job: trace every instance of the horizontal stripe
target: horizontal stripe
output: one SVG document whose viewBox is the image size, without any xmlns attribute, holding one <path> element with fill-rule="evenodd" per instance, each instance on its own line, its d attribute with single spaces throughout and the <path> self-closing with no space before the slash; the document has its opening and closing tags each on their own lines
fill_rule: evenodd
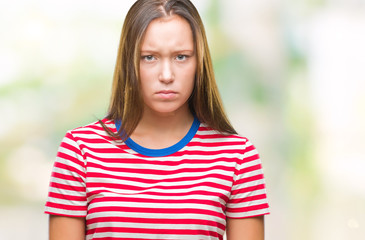
<svg viewBox="0 0 365 240">
<path fill-rule="evenodd" d="M 196 169 L 217 167 L 218 169 L 222 169 L 230 171 L 235 167 L 235 163 L 232 159 L 228 158 L 224 158 L 202 159 L 193 158 L 185 157 L 184 161 L 180 162 L 172 161 L 147 161 L 143 159 L 139 160 L 134 159 L 130 159 L 115 161 L 112 162 L 93 158 L 88 161 L 88 167 L 93 167 L 96 165 L 106 167 L 113 168 L 113 169 L 117 167 L 122 166 L 126 168 L 130 168 L 141 169 L 139 168 L 151 169 L 159 167 L 163 167 L 165 171 L 171 171 L 179 169 L 190 168 Z"/>
<path fill-rule="evenodd" d="M 108 174 L 111 176 L 118 176 L 123 177 L 123 176 L 131 178 L 135 177 L 137 179 L 149 179 L 155 181 L 160 181 L 164 180 L 169 181 L 175 179 L 192 177 L 193 178 L 201 178 L 207 175 L 202 175 L 204 174 L 211 175 L 209 174 L 215 175 L 219 175 L 219 179 L 223 179 L 227 180 L 232 181 L 233 177 L 233 176 L 230 171 L 225 171 L 217 169 L 212 169 L 204 173 L 198 172 L 200 171 L 193 172 L 189 172 L 187 171 L 179 173 L 171 174 L 151 174 L 145 173 L 146 171 L 138 173 L 136 170 L 127 172 L 115 171 L 114 172 L 112 168 L 107 170 L 101 169 L 88 167 L 88 173 L 92 172 L 96 174 L 100 173 L 103 174 Z"/>
<path fill-rule="evenodd" d="M 98 227 L 98 233 L 105 232 L 117 232 L 128 233 L 149 234 L 157 234 L 159 235 L 159 239 L 165 237 L 162 235 L 193 235 L 194 237 L 201 236 L 207 236 L 218 237 L 218 233 L 213 231 L 209 231 L 200 229 L 173 229 L 165 228 L 167 229 L 143 228 L 135 228 L 129 227 L 131 228 L 123 227 Z M 91 232 L 89 229 L 88 233 Z"/>
<path fill-rule="evenodd" d="M 184 205 L 185 204 L 208 205 L 214 207 L 219 207 L 222 205 L 218 202 L 213 201 L 209 201 L 208 199 L 200 200 L 202 199 L 158 199 L 146 198 L 124 197 L 105 197 L 101 198 L 98 198 L 93 201 L 93 204 L 100 203 L 108 203 L 108 205 L 113 205 L 113 202 L 119 203 L 128 202 L 132 202 L 137 204 L 139 203 L 150 204 L 154 206 L 156 206 L 159 204 L 163 205 L 170 204 L 168 205 L 174 204 L 178 205 L 180 204 Z"/>
<path fill-rule="evenodd" d="M 153 175 L 173 175 L 181 173 L 187 173 L 185 172 L 192 173 L 197 172 L 199 173 L 204 172 L 208 172 L 214 170 L 219 170 L 223 171 L 232 172 L 234 169 L 234 167 L 225 166 L 223 165 L 208 167 L 196 168 L 192 166 L 185 166 L 178 168 L 164 168 L 166 169 L 159 168 L 155 166 L 152 169 L 147 167 L 142 166 L 140 166 L 144 168 L 130 168 L 126 167 L 123 165 L 120 167 L 111 167 L 99 164 L 97 164 L 93 162 L 88 162 L 88 169 L 92 168 L 104 170 L 109 171 L 123 172 L 130 173 L 148 174 Z"/>
<path fill-rule="evenodd" d="M 175 222 L 179 222 L 181 220 L 185 221 L 189 220 L 194 221 L 199 221 L 203 220 L 220 224 L 225 227 L 226 222 L 225 218 L 217 217 L 211 218 L 213 217 L 205 215 L 203 219 L 201 214 L 194 213 L 174 214 L 151 213 L 129 212 L 108 211 L 100 212 L 96 211 L 93 213 L 88 214 L 87 219 L 87 223 L 93 219 L 102 218 L 106 216 L 110 217 L 123 219 L 127 217 L 131 222 L 134 219 L 145 219 L 145 221 L 155 221 L 156 222 L 164 220 L 166 221 L 170 221 L 171 224 L 175 224 Z M 134 223 L 137 224 L 139 223 Z"/>
<path fill-rule="evenodd" d="M 47 207 L 59 209 L 66 209 L 70 211 L 85 211 L 87 209 L 86 206 L 82 206 L 74 205 L 72 201 L 71 203 L 73 204 L 62 204 L 56 203 L 49 201 L 48 201 L 46 205 Z M 50 200 L 52 200 L 51 198 Z"/>
<path fill-rule="evenodd" d="M 239 219 L 253 217 L 265 215 L 269 214 L 268 207 L 268 205 L 262 205 L 263 208 L 259 210 L 248 211 L 244 212 L 228 212 L 227 210 L 226 214 L 228 218 L 235 218 Z"/>
<path fill-rule="evenodd" d="M 86 202 L 86 197 L 85 195 L 79 196 L 73 196 L 69 194 L 67 194 L 67 199 L 65 200 L 73 202 L 77 201 L 82 202 Z M 54 199 L 63 199 L 65 195 L 63 194 L 62 194 L 51 192 L 50 191 L 48 196 L 50 200 Z M 52 200 L 54 201 L 56 200 Z"/>
<path fill-rule="evenodd" d="M 87 211 L 85 210 L 78 211 L 73 209 L 68 209 L 60 208 L 60 206 L 54 207 L 49 206 L 49 204 L 47 203 L 45 208 L 45 212 L 46 214 L 63 216 L 72 217 L 84 217 L 87 215 Z"/>
<path fill-rule="evenodd" d="M 102 233 L 96 233 L 91 236 L 92 235 L 86 237 L 86 240 L 95 239 L 119 240 L 142 240 L 161 239 L 163 237 L 163 233 L 155 234 L 139 233 L 131 232 L 133 233 L 128 233 L 124 232 L 124 233 L 115 232 L 111 238 L 110 236 L 110 232 L 104 232 Z M 171 236 L 167 236 L 167 239 L 182 240 L 213 240 L 222 239 L 224 238 L 204 235 L 198 235 L 196 234 L 192 235 L 187 235 L 182 234 L 178 235 L 173 235 L 172 239 Z"/>
<path fill-rule="evenodd" d="M 168 239 L 217 239 L 222 240 L 226 226 L 226 217 L 241 218 L 267 214 L 268 208 L 264 177 L 260 158 L 256 149 L 248 139 L 235 135 L 221 134 L 202 123 L 192 140 L 176 152 L 166 156 L 154 157 L 143 156 L 123 143 L 112 139 L 98 122 L 67 132 L 59 148 L 53 169 L 45 211 L 46 213 L 73 217 L 86 217 L 87 231 L 87 239 Z M 115 133 L 116 129 L 113 121 L 105 119 L 101 120 Z"/>
<path fill-rule="evenodd" d="M 172 224 L 177 226 L 177 227 L 181 228 L 181 226 L 192 225 L 204 225 L 210 227 L 216 227 L 224 231 L 225 229 L 225 225 L 214 221 L 210 221 L 199 219 L 178 219 L 168 218 L 164 219 L 150 218 L 141 218 L 121 217 L 101 217 L 97 218 L 93 218 L 88 220 L 88 226 L 91 228 L 95 225 L 102 223 L 106 223 L 105 226 L 111 222 L 116 223 L 120 223 L 116 225 L 120 225 L 124 223 L 129 223 L 135 226 L 136 224 L 140 225 L 147 226 L 147 224 L 153 224 L 152 226 L 155 228 L 160 228 L 160 223 L 164 227 L 167 227 L 163 225 L 168 225 Z"/>
<path fill-rule="evenodd" d="M 189 201 L 192 199 L 202 201 L 208 201 L 212 202 L 213 201 L 218 203 L 224 206 L 229 199 L 229 197 L 225 195 L 219 195 L 219 193 L 214 196 L 202 191 L 193 191 L 188 193 L 176 194 L 176 193 L 172 196 L 169 194 L 161 195 L 161 193 L 145 192 L 140 193 L 132 195 L 131 194 L 125 195 L 125 197 L 121 194 L 114 191 L 113 192 L 99 189 L 94 191 L 88 192 L 87 195 L 89 202 L 107 199 L 112 198 L 126 198 L 126 199 L 130 198 L 135 199 L 133 200 L 137 202 L 170 201 L 174 200 L 177 201 Z M 220 205 L 215 205 L 218 206 Z"/>
<path fill-rule="evenodd" d="M 85 191 L 80 191 L 68 190 L 57 188 L 55 188 L 51 186 L 49 188 L 49 194 L 59 194 L 60 198 L 62 196 L 63 199 L 68 199 L 70 197 L 72 200 L 72 197 L 77 196 L 85 196 Z M 49 184 L 52 185 L 52 184 L 53 183 Z"/>
<path fill-rule="evenodd" d="M 158 209 L 163 209 L 167 212 L 164 213 L 170 213 L 170 210 L 175 210 L 198 209 L 204 211 L 213 211 L 217 209 L 222 208 L 222 206 L 216 206 L 213 204 L 207 204 L 211 202 L 201 203 L 194 203 L 190 202 L 180 203 L 175 203 L 157 202 L 151 203 L 144 201 L 136 202 L 138 201 L 127 201 L 123 202 L 117 201 L 108 201 L 106 200 L 102 202 L 93 202 L 90 206 L 90 208 L 99 209 L 97 208 L 105 206 L 112 207 L 117 207 L 121 209 L 126 208 L 133 206 L 133 208 L 140 208 L 153 209 L 151 210 Z M 245 205 L 241 206 L 245 208 Z M 118 199 L 121 200 L 125 200 L 123 199 Z M 190 212 L 186 212 L 184 213 L 188 213 Z"/>
<path fill-rule="evenodd" d="M 170 185 L 184 183 L 194 183 L 203 179 L 207 181 L 219 181 L 222 183 L 227 183 L 226 185 L 232 185 L 232 177 L 226 175 L 213 172 L 211 173 L 207 172 L 206 174 L 195 174 L 195 176 L 191 176 L 191 174 L 181 174 L 178 176 L 170 178 L 151 178 L 145 175 L 138 175 L 132 174 L 128 175 L 123 173 L 117 175 L 107 174 L 103 172 L 89 172 L 88 175 L 88 180 L 96 179 L 100 180 L 105 179 L 113 179 L 114 182 L 120 180 L 129 182 L 133 182 L 140 187 L 143 184 L 156 184 L 161 182 L 165 185 Z M 263 175 L 258 175 L 251 177 L 247 178 L 249 181 L 257 176 L 261 177 Z"/>
<path fill-rule="evenodd" d="M 189 191 L 191 190 L 174 191 L 173 194 L 170 192 L 165 192 L 148 190 L 139 192 L 127 190 L 115 190 L 111 191 L 111 190 L 96 188 L 97 189 L 88 188 L 92 195 L 98 192 L 105 193 L 109 192 L 113 193 L 117 193 L 127 195 L 138 195 L 141 193 L 145 195 L 149 195 L 152 198 L 157 199 L 160 197 L 165 197 L 165 198 L 173 196 L 173 197 L 194 196 L 209 196 L 219 198 L 226 202 L 228 201 L 228 197 L 225 195 L 219 192 L 215 191 L 211 191 L 211 192 L 203 190 L 197 190 Z"/>
<path fill-rule="evenodd" d="M 61 196 L 53 197 L 49 196 L 49 202 L 53 203 L 51 204 L 56 204 L 62 206 L 67 206 L 71 205 L 77 207 L 79 207 L 84 210 L 86 209 L 85 207 L 87 204 L 87 200 L 84 196 L 83 198 L 81 197 L 75 198 L 74 196 L 71 201 L 71 198 L 69 198 L 65 199 Z"/>
</svg>

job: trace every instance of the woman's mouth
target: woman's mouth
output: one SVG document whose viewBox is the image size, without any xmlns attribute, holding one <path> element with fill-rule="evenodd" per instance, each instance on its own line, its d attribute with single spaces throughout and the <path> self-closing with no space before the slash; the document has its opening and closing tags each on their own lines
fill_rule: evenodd
<svg viewBox="0 0 365 240">
<path fill-rule="evenodd" d="M 168 100 L 171 99 L 175 98 L 177 94 L 177 92 L 170 90 L 164 90 L 160 91 L 156 93 L 160 98 Z"/>
</svg>

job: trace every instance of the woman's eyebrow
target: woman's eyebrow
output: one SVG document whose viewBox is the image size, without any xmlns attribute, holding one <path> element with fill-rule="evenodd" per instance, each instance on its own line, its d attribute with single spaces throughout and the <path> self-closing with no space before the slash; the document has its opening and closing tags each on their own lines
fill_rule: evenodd
<svg viewBox="0 0 365 240">
<path fill-rule="evenodd" d="M 179 49 L 172 51 L 173 54 L 180 53 L 191 53 L 191 54 L 195 52 L 194 49 Z M 158 53 L 161 51 L 150 49 L 141 49 L 141 51 L 139 52 L 144 53 Z"/>
</svg>

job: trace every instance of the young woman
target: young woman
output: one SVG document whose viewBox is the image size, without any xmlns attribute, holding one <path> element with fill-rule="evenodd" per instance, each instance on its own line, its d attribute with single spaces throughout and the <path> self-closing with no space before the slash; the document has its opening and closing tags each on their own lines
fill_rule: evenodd
<svg viewBox="0 0 365 240">
<path fill-rule="evenodd" d="M 247 139 L 238 135 L 228 121 L 223 109 L 215 81 L 204 28 L 198 12 L 189 0 L 138 0 L 131 8 L 126 17 L 122 32 L 114 78 L 111 102 L 108 115 L 105 119 L 68 132 L 62 142 L 54 166 L 46 209 L 46 213 L 50 214 L 49 231 L 51 240 L 112 239 L 182 239 L 186 240 L 211 239 L 222 239 L 226 229 L 228 240 L 264 240 L 264 215 L 269 213 L 261 164 L 256 149 Z"/>
</svg>

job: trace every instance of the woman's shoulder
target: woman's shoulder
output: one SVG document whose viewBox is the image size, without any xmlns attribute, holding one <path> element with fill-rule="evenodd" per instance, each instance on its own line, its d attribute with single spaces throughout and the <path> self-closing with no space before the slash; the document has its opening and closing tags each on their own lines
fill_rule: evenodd
<svg viewBox="0 0 365 240">
<path fill-rule="evenodd" d="M 211 141 L 224 142 L 233 142 L 237 144 L 241 144 L 243 145 L 250 144 L 250 142 L 247 137 L 245 137 L 239 134 L 235 134 L 217 131 L 204 123 L 201 123 L 197 133 L 197 136 L 202 139 L 210 139 Z"/>
<path fill-rule="evenodd" d="M 73 135 L 74 136 L 92 135 L 107 136 L 109 136 L 108 135 L 105 128 L 109 128 L 112 132 L 116 131 L 114 120 L 112 120 L 104 118 L 105 119 L 98 120 L 82 126 L 69 130 L 68 133 Z"/>
</svg>

